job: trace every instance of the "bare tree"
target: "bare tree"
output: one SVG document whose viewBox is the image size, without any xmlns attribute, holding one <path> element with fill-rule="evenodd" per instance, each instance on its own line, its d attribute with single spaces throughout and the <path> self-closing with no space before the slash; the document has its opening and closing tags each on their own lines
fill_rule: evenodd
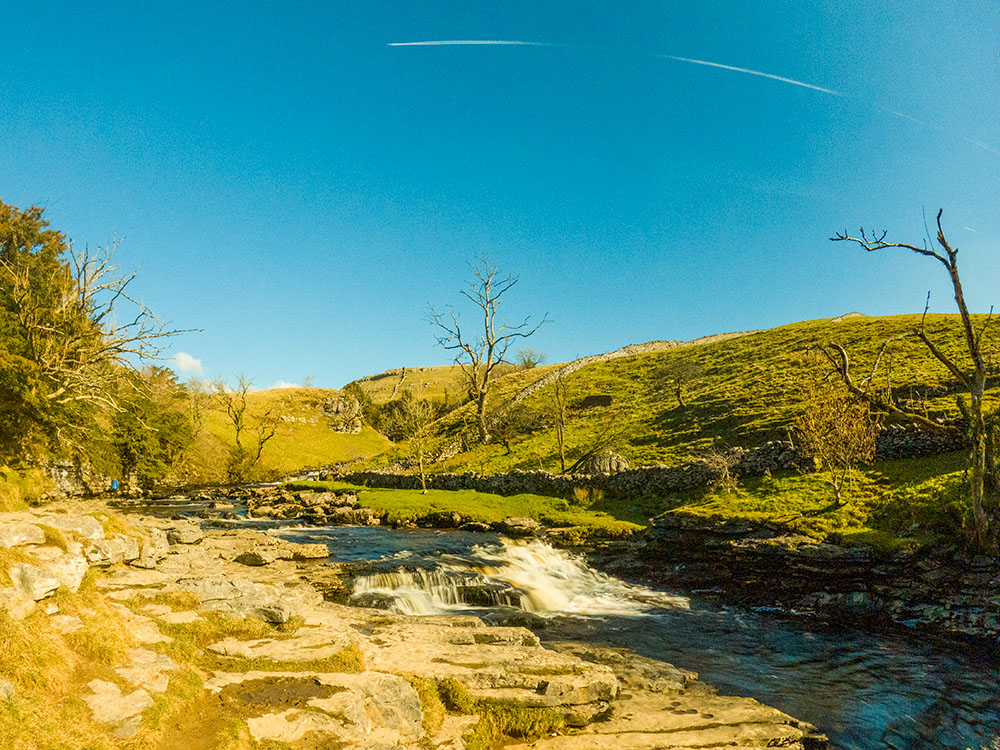
<svg viewBox="0 0 1000 750">
<path fill-rule="evenodd" d="M 183 331 L 167 329 L 146 305 L 131 295 L 128 287 L 137 276 L 133 273 L 123 273 L 119 264 L 113 262 L 117 241 L 93 254 L 87 247 L 79 254 L 67 245 L 69 264 L 23 263 L 18 255 L 0 256 L 0 274 L 7 289 L 14 319 L 26 341 L 29 355 L 48 385 L 43 399 L 54 404 L 88 403 L 112 412 L 120 411 L 118 383 L 113 373 L 117 367 L 138 374 L 141 361 L 157 358 L 163 351 L 162 340 Z M 39 281 L 38 274 L 48 275 L 48 280 Z"/>
<path fill-rule="evenodd" d="M 936 248 L 927 242 L 921 246 L 886 241 L 887 232 L 869 235 L 861 228 L 859 236 L 851 236 L 846 231 L 835 235 L 831 240 L 855 242 L 869 252 L 898 248 L 937 260 L 947 270 L 960 316 L 965 348 L 963 362 L 946 354 L 927 333 L 924 325 L 927 309 L 919 327 L 907 333 L 923 342 L 930 353 L 968 392 L 968 401 L 959 396 L 958 404 L 967 424 L 966 435 L 969 445 L 969 478 L 976 547 L 984 551 L 996 551 L 1000 538 L 1000 473 L 997 466 L 997 435 L 1000 412 L 995 408 L 990 412 L 983 406 L 989 364 L 984 353 L 993 322 L 992 309 L 984 322 L 977 326 L 968 309 L 959 274 L 956 249 L 947 240 L 941 223 L 942 209 L 937 214 Z M 850 364 L 843 347 L 835 344 L 823 350 L 852 393 L 871 400 L 870 391 L 861 384 L 854 384 L 850 376 Z M 891 397 L 878 403 L 892 413 L 898 413 L 928 426 L 934 425 L 933 421 L 907 411 L 893 402 Z M 884 344 L 878 358 L 886 351 Z"/>
<path fill-rule="evenodd" d="M 740 454 L 738 449 L 726 449 L 723 445 L 713 444 L 701 457 L 713 477 L 710 483 L 711 487 L 729 494 L 739 489 L 738 478 L 734 470 L 740 460 Z"/>
<path fill-rule="evenodd" d="M 474 326 L 472 332 L 463 329 L 453 308 L 446 313 L 440 313 L 431 308 L 430 321 L 442 331 L 436 340 L 444 349 L 456 352 L 455 362 L 459 365 L 467 392 L 475 405 L 477 430 L 481 443 L 490 442 L 487 414 L 488 400 L 493 388 L 498 369 L 505 365 L 507 352 L 514 342 L 532 335 L 547 321 L 546 317 L 532 327 L 527 316 L 519 325 L 501 323 L 496 316 L 503 297 L 518 281 L 517 277 L 501 277 L 499 267 L 484 259 L 479 259 L 478 264 L 472 267 L 473 278 L 461 292 L 477 308 L 482 320 L 482 327 Z"/>
<path fill-rule="evenodd" d="M 221 378 L 214 383 L 215 394 L 232 427 L 234 443 L 230 449 L 227 464 L 227 476 L 232 481 L 246 481 L 258 466 L 265 446 L 276 434 L 279 418 L 274 412 L 273 408 L 268 408 L 259 414 L 254 414 L 249 410 L 248 395 L 253 383 L 241 373 L 237 378 L 236 388 L 230 388 Z"/>
<path fill-rule="evenodd" d="M 844 486 L 853 479 L 853 472 L 859 463 L 870 461 L 874 456 L 879 426 L 865 400 L 841 389 L 836 389 L 824 384 L 810 383 L 806 388 L 803 412 L 795 424 L 795 429 L 803 454 L 814 459 L 834 490 L 837 506 L 842 505 Z"/>
</svg>

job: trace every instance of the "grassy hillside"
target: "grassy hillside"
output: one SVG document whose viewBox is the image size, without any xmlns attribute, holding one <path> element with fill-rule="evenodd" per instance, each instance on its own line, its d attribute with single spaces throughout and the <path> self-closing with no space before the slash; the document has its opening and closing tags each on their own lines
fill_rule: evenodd
<svg viewBox="0 0 1000 750">
<path fill-rule="evenodd" d="M 700 453 L 713 444 L 752 446 L 783 435 L 801 410 L 801 382 L 822 367 L 808 347 L 836 340 L 849 351 L 858 379 L 868 372 L 881 343 L 920 324 L 920 316 L 862 317 L 808 321 L 721 341 L 590 364 L 565 378 L 570 406 L 567 418 L 567 454 L 568 464 L 588 450 L 603 431 L 618 435 L 611 446 L 636 465 L 673 464 Z M 547 386 L 524 400 L 528 425 L 512 440 L 510 456 L 502 445 L 477 445 L 433 466 L 434 471 L 474 470 L 492 472 L 514 469 L 559 469 L 552 403 L 554 386 Z M 893 342 L 879 382 L 916 398 L 930 386 L 924 403 L 930 414 L 955 414 L 954 383 L 918 340 L 908 338 Z M 928 315 L 925 327 L 941 348 L 961 361 L 962 338 L 957 315 Z M 673 388 L 659 374 L 666 364 L 682 360 L 697 364 L 702 374 L 682 389 L 686 407 L 678 405 Z M 440 420 L 445 443 L 455 443 L 472 414 L 468 404 Z M 507 399 L 529 381 L 510 378 L 498 390 L 499 400 Z M 591 405 L 584 399 L 603 396 L 605 404 Z M 542 367 L 522 374 L 537 377 Z M 992 388 L 988 397 L 998 399 L 998 388 Z M 994 356 L 1000 353 L 994 341 Z"/>
<path fill-rule="evenodd" d="M 462 390 L 459 378 L 461 373 L 457 366 L 427 366 L 398 368 L 356 381 L 375 403 L 384 403 L 397 396 L 404 390 L 408 390 L 419 398 L 456 402 L 460 397 Z"/>
<path fill-rule="evenodd" d="M 351 461 L 376 455 L 392 446 L 388 440 L 366 425 L 358 435 L 334 431 L 332 419 L 324 413 L 323 406 L 326 399 L 340 395 L 338 390 L 317 388 L 289 388 L 258 391 L 249 394 L 249 413 L 256 416 L 272 408 L 281 420 L 275 436 L 265 447 L 261 463 L 264 473 L 286 475 L 307 467 Z M 193 482 L 222 482 L 227 449 L 232 443 L 232 430 L 225 413 L 214 398 L 205 396 L 202 407 L 202 425 L 190 450 L 186 468 L 186 480 Z"/>
</svg>

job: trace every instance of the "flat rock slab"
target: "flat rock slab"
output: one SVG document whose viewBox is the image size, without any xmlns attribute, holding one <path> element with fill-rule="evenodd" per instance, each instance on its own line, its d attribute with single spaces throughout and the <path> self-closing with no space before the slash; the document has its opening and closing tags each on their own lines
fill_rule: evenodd
<svg viewBox="0 0 1000 750">
<path fill-rule="evenodd" d="M 68 634 L 76 631 L 83 627 L 82 620 L 76 616 L 61 614 L 56 614 L 51 617 L 51 624 L 56 631 L 63 634 Z"/>
<path fill-rule="evenodd" d="M 0 524 L 0 547 L 12 547 L 30 544 L 42 544 L 46 541 L 44 532 L 39 526 L 29 523 L 15 522 Z"/>
<path fill-rule="evenodd" d="M 104 530 L 99 521 L 91 516 L 83 515 L 63 515 L 48 515 L 39 517 L 39 523 L 46 525 L 64 532 L 74 534 L 87 540 L 97 540 L 105 538 Z"/>
<path fill-rule="evenodd" d="M 224 703 L 243 715 L 251 714 L 246 723 L 257 741 L 296 742 L 309 733 L 318 733 L 339 743 L 336 747 L 391 747 L 419 740 L 423 735 L 421 703 L 413 687 L 404 679 L 395 675 L 372 672 L 354 674 L 252 671 L 245 673 L 216 672 L 205 684 L 207 689 L 220 695 Z"/>
<path fill-rule="evenodd" d="M 115 670 L 118 675 L 131 685 L 142 688 L 152 693 L 164 693 L 169 685 L 169 672 L 176 670 L 179 666 L 167 656 L 145 649 L 138 648 L 128 650 L 129 665 Z"/>
<path fill-rule="evenodd" d="M 545 738 L 528 744 L 508 746 L 506 750 L 525 750 L 529 747 L 539 750 L 647 750 L 651 748 L 739 747 L 779 747 L 803 749 L 824 746 L 825 738 L 810 725 L 793 719 L 785 714 L 751 699 L 724 697 L 703 693 L 678 693 L 674 695 L 635 692 L 628 699 L 615 702 L 608 720 L 592 723 L 577 733 Z"/>
<path fill-rule="evenodd" d="M 9 571 L 10 577 L 16 587 L 26 596 L 34 601 L 38 601 L 54 594 L 61 584 L 60 580 L 45 570 L 37 566 L 19 562 L 11 565 Z"/>
<path fill-rule="evenodd" d="M 96 679 L 87 684 L 92 693 L 84 698 L 96 721 L 109 723 L 118 724 L 144 711 L 153 705 L 153 701 L 150 695 L 144 690 L 140 689 L 125 695 L 118 686 L 110 682 Z"/>
</svg>

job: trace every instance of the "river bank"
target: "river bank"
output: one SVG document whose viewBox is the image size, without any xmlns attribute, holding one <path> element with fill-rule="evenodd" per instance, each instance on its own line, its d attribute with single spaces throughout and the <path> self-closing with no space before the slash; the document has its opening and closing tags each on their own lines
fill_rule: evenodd
<svg viewBox="0 0 1000 750">
<path fill-rule="evenodd" d="M 455 499 L 438 489 L 429 501 L 412 489 L 394 492 L 416 494 L 424 509 L 385 511 L 385 500 L 366 506 L 358 501 L 358 488 L 348 485 L 331 492 L 331 483 L 296 483 L 297 492 L 275 487 L 232 491 L 227 497 L 258 518 L 299 519 L 318 525 L 352 524 L 493 531 L 517 538 L 538 536 L 560 546 L 586 551 L 598 567 L 623 577 L 673 589 L 713 593 L 721 599 L 749 607 L 776 608 L 796 616 L 953 637 L 974 638 L 990 651 L 1000 649 L 1000 560 L 968 554 L 952 544 L 891 551 L 863 545 L 843 546 L 792 533 L 783 524 L 674 512 L 657 515 L 647 529 L 621 522 L 609 522 L 604 514 L 543 510 L 542 518 L 504 515 L 503 510 L 522 507 L 513 503 L 490 510 L 490 498 L 505 499 L 487 494 Z M 568 520 L 587 525 L 567 526 Z M 365 490 L 370 493 L 392 490 Z"/>
<path fill-rule="evenodd" d="M 430 747 L 489 747 L 518 738 L 548 748 L 651 747 L 668 735 L 671 746 L 746 746 L 827 747 L 825 738 L 813 727 L 749 699 L 719 697 L 691 673 L 631 653 L 597 648 L 562 652 L 542 647 L 534 633 L 519 627 L 487 627 L 478 618 L 460 615 L 414 618 L 327 602 L 308 581 L 310 571 L 330 552 L 323 545 L 302 545 L 248 529 L 203 529 L 187 521 L 109 512 L 103 503 L 74 501 L 0 516 L 0 535 L 12 585 L 1 587 L 6 640 L 3 679 L 6 745 L 15 748 L 43 746 L 39 733 L 65 731 L 68 722 L 95 747 L 151 748 L 194 747 L 322 747 L 334 742 L 349 748 Z M 50 659 L 26 665 L 8 660 L 12 651 L 37 652 L 43 642 Z M 54 673 L 72 674 L 72 684 L 52 682 Z"/>
</svg>

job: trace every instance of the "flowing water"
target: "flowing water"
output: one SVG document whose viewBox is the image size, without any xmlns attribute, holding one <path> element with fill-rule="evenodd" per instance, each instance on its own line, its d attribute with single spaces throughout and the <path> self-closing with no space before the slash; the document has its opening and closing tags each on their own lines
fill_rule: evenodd
<svg viewBox="0 0 1000 750">
<path fill-rule="evenodd" d="M 826 628 L 812 621 L 722 605 L 714 601 L 632 585 L 592 569 L 580 557 L 538 541 L 512 542 L 494 535 L 459 531 L 397 530 L 375 527 L 304 527 L 286 522 L 251 521 L 235 516 L 226 523 L 257 528 L 294 541 L 327 543 L 332 562 L 351 563 L 360 570 L 354 578 L 352 604 L 383 607 L 405 614 L 471 613 L 487 620 L 525 622 L 544 640 L 575 640 L 620 647 L 694 671 L 724 694 L 749 696 L 812 723 L 829 735 L 834 747 L 844 750 L 883 748 L 895 750 L 1000 750 L 1000 661 L 996 653 L 957 644 L 939 644 L 909 636 Z M 199 512 L 199 506 L 169 501 L 141 507 L 141 511 L 160 515 Z"/>
<path fill-rule="evenodd" d="M 967 647 L 935 645 L 915 638 L 841 629 L 829 630 L 800 621 L 633 585 L 593 570 L 580 557 L 538 541 L 511 542 L 492 535 L 439 531 L 338 527 L 275 529 L 271 532 L 296 541 L 327 542 L 333 561 L 366 564 L 355 578 L 352 601 L 364 606 L 381 606 L 405 614 L 524 612 L 543 640 L 574 640 L 632 648 L 644 655 L 695 671 L 725 694 L 750 696 L 814 724 L 829 735 L 836 749 L 996 748 L 1000 727 L 1000 676 L 996 654 L 979 653 Z"/>
</svg>

